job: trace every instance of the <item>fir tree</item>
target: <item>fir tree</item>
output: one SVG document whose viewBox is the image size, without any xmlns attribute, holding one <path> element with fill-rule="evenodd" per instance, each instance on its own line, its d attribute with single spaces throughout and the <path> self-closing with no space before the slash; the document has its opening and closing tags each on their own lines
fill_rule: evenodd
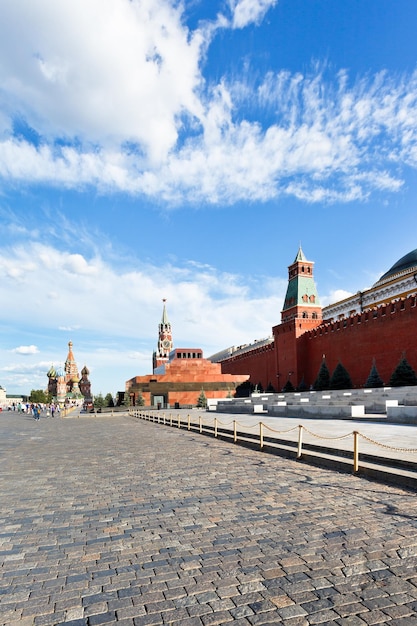
<svg viewBox="0 0 417 626">
<path fill-rule="evenodd" d="M 205 394 L 204 389 L 202 389 L 197 401 L 197 407 L 202 408 L 206 408 L 207 406 L 207 398 Z"/>
<path fill-rule="evenodd" d="M 288 392 L 294 392 L 295 390 L 293 385 L 290 380 L 287 380 L 286 384 L 284 386 L 283 391 L 287 393 Z"/>
<path fill-rule="evenodd" d="M 307 384 L 305 382 L 304 377 L 303 377 L 298 387 L 298 391 L 303 392 L 308 390 Z"/>
<path fill-rule="evenodd" d="M 417 377 L 415 372 L 408 362 L 405 357 L 403 357 L 394 371 L 390 378 L 389 385 L 393 387 L 417 385 Z"/>
<path fill-rule="evenodd" d="M 37 404 L 40 403 L 51 403 L 52 399 L 52 395 L 48 393 L 41 389 L 37 390 L 32 389 L 29 398 L 30 402 Z"/>
<path fill-rule="evenodd" d="M 141 407 L 145 405 L 145 401 L 141 391 L 139 391 L 138 396 L 136 400 L 136 405 Z"/>
<path fill-rule="evenodd" d="M 101 393 L 100 393 L 94 397 L 94 407 L 98 409 L 102 409 L 104 407 L 105 403 L 104 399 Z"/>
<path fill-rule="evenodd" d="M 104 401 L 106 407 L 114 407 L 114 402 L 113 397 L 111 393 L 106 394 Z"/>
<path fill-rule="evenodd" d="M 366 388 L 380 388 L 384 385 L 383 381 L 380 376 L 376 367 L 375 360 L 374 358 L 373 362 L 368 378 L 364 386 Z"/>
<path fill-rule="evenodd" d="M 351 389 L 353 385 L 349 374 L 344 366 L 339 362 L 336 367 L 330 379 L 330 389 L 334 390 L 347 389 Z"/>
<path fill-rule="evenodd" d="M 315 390 L 322 391 L 320 390 L 325 390 L 330 388 L 330 373 L 328 368 L 324 356 L 316 379 L 313 386 Z"/>
<path fill-rule="evenodd" d="M 252 383 L 248 380 L 242 383 L 236 387 L 235 398 L 249 397 L 253 391 L 254 387 Z"/>
</svg>

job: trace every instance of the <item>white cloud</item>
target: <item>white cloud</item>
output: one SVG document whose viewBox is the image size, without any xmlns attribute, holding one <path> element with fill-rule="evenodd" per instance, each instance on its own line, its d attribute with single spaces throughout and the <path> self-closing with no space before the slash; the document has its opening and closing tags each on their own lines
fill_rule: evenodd
<svg viewBox="0 0 417 626">
<path fill-rule="evenodd" d="M 350 297 L 354 294 L 346 290 L 340 289 L 333 290 L 327 295 L 320 297 L 321 305 L 324 307 L 336 302 L 338 302 Z"/>
<path fill-rule="evenodd" d="M 263 18 L 268 10 L 277 4 L 277 0 L 229 0 L 229 5 L 233 15 L 232 23 L 234 28 L 243 28 L 252 23 L 259 23 Z"/>
<path fill-rule="evenodd" d="M 80 329 L 81 327 L 78 325 L 74 325 L 72 326 L 60 326 L 58 329 L 58 330 L 66 332 L 72 332 Z"/>
<path fill-rule="evenodd" d="M 298 94 L 295 100 L 303 100 L 303 110 L 297 108 L 297 103 L 282 102 L 282 93 L 276 94 L 285 114 L 265 131 L 259 123 L 237 122 L 233 121 L 233 101 L 231 92 L 224 86 L 218 89 L 208 107 L 204 120 L 204 134 L 185 143 L 183 147 L 168 157 L 158 170 L 144 166 L 139 168 L 137 155 L 101 149 L 89 153 L 68 147 L 61 151 L 44 146 L 38 149 L 23 142 L 10 139 L 0 144 L 0 171 L 4 176 L 35 182 L 47 181 L 74 187 L 84 184 L 93 184 L 102 189 L 122 190 L 162 198 L 169 202 L 186 199 L 211 203 L 234 202 L 244 199 L 264 200 L 285 194 L 315 202 L 361 200 L 374 190 L 397 191 L 403 184 L 396 166 L 404 162 L 417 166 L 417 135 L 414 128 L 403 120 L 404 112 L 415 118 L 409 101 L 417 103 L 417 90 L 411 81 L 409 90 L 397 85 L 399 108 L 404 111 L 390 117 L 387 111 L 382 114 L 385 92 L 373 102 L 373 116 L 366 123 L 362 118 L 361 107 L 355 109 L 354 102 L 360 105 L 360 93 L 351 92 L 349 114 L 346 103 L 347 93 L 340 97 L 338 106 L 331 91 L 326 95 L 325 84 L 321 84 L 322 98 L 318 102 L 308 78 L 298 81 Z M 273 102 L 273 94 L 269 92 L 269 107 Z M 282 84 L 282 79 L 277 77 L 277 84 Z M 399 106 L 402 99 L 408 105 Z M 313 111 L 320 111 L 315 119 Z M 261 99 L 266 102 L 265 92 Z M 367 124 L 374 130 L 365 129 Z"/>
<path fill-rule="evenodd" d="M 0 17 L 0 55 L 3 61 L 0 67 L 0 78 L 9 98 L 9 102 L 41 135 L 53 137 L 75 138 L 102 145 L 118 145 L 124 141 L 136 142 L 145 148 L 152 159 L 158 159 L 174 145 L 178 134 L 176 118 L 184 112 L 193 116 L 201 108 L 194 94 L 200 80 L 199 68 L 201 37 L 199 31 L 190 34 L 181 22 L 181 11 L 166 0 L 88 0 L 61 0 L 58 4 L 52 0 L 35 0 L 28 5 L 22 0 L 1 6 Z"/>
<path fill-rule="evenodd" d="M 8 301 L 7 319 L 13 319 L 18 326 L 42 329 L 59 328 L 65 332 L 81 330 L 85 333 L 95 333 L 125 339 L 134 337 L 137 328 L 141 329 L 141 336 L 154 342 L 155 334 L 155 323 L 149 325 L 149 320 L 159 320 L 162 296 L 168 299 L 170 313 L 177 316 L 176 335 L 199 344 L 203 335 L 209 345 L 218 347 L 231 341 L 241 341 L 247 333 L 247 327 L 260 336 L 269 332 L 279 306 L 278 285 L 269 279 L 266 291 L 264 277 L 253 279 L 250 285 L 240 276 L 218 272 L 212 267 L 190 263 L 184 267 L 169 265 L 160 267 L 133 262 L 119 271 L 99 256 L 88 259 L 79 254 L 73 255 L 41 243 L 31 242 L 0 251 L 0 272 L 4 274 L 3 267 L 10 263 L 19 271 L 19 282 L 8 276 L 0 282 L 0 301 Z M 35 354 L 36 346 L 23 346 L 15 350 L 20 353 Z M 54 285 L 54 297 L 45 299 L 44 285 Z M 29 292 L 31 296 L 31 307 L 20 306 Z M 32 269 L 29 276 L 24 270 L 30 259 Z M 283 296 L 286 285 L 279 285 Z M 201 321 L 197 328 L 192 319 Z M 13 298 L 8 297 L 13 289 Z M 50 259 L 46 265 L 44 258 Z"/>
<path fill-rule="evenodd" d="M 63 261 L 62 265 L 62 269 L 70 273 L 77 275 L 87 275 L 91 274 L 95 275 L 98 269 L 95 264 L 87 262 L 83 256 L 79 254 L 69 254 Z"/>
<path fill-rule="evenodd" d="M 24 355 L 30 355 L 37 354 L 39 351 L 38 347 L 34 345 L 31 345 L 27 346 L 20 346 L 12 350 L 13 353 Z"/>
<path fill-rule="evenodd" d="M 206 51 L 218 29 L 240 27 L 259 22 L 276 3 L 272 0 L 229 0 L 234 23 L 219 18 L 217 23 L 200 25 L 193 31 L 186 27 L 183 5 L 164 0 L 59 0 L 34 0 L 29 5 L 22 0 L 0 6 L 0 80 L 2 84 L 0 138 L 0 175 L 4 180 L 22 183 L 45 183 L 72 188 L 94 186 L 103 192 L 124 191 L 175 204 L 180 202 L 216 204 L 270 199 L 290 195 L 311 202 L 347 202 L 364 199 L 376 191 L 396 192 L 403 186 L 403 166 L 417 168 L 417 72 L 399 77 L 384 73 L 351 82 L 346 71 L 333 75 L 329 69 L 314 66 L 310 73 L 270 72 L 255 83 L 250 69 L 236 81 L 222 75 L 215 85 L 204 75 Z M 31 142 L 11 130 L 16 117 L 31 127 L 37 139 Z"/>
</svg>

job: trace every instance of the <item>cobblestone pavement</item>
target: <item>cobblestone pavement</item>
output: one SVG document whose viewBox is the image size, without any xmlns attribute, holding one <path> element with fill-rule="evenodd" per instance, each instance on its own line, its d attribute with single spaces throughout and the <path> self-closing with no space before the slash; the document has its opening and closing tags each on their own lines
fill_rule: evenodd
<svg viewBox="0 0 417 626">
<path fill-rule="evenodd" d="M 26 415 L 0 413 L 0 577 L 0 624 L 88 626 L 117 622 L 126 625 L 208 626 L 231 623 L 237 626 L 281 625 L 417 625 L 417 500 L 415 492 L 371 482 L 350 475 L 304 465 L 200 435 L 118 415 L 35 421 Z"/>
</svg>

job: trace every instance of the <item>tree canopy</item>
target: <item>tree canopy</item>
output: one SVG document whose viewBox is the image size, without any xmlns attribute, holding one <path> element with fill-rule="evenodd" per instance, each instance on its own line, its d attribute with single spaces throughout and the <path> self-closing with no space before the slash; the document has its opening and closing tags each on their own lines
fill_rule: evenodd
<svg viewBox="0 0 417 626">
<path fill-rule="evenodd" d="M 52 395 L 48 393 L 41 389 L 36 390 L 32 389 L 29 398 L 30 402 L 34 403 L 47 404 L 51 403 L 52 399 Z"/>
<path fill-rule="evenodd" d="M 313 385 L 314 389 L 319 391 L 326 390 L 330 388 L 330 373 L 328 367 L 324 358 L 323 357 L 321 364 L 317 377 Z"/>
<path fill-rule="evenodd" d="M 202 408 L 206 408 L 207 406 L 207 398 L 205 393 L 203 389 L 202 389 L 197 401 L 197 407 Z"/>
<path fill-rule="evenodd" d="M 101 393 L 100 393 L 94 397 L 94 407 L 97 408 L 103 408 L 105 405 L 105 401 Z"/>
<path fill-rule="evenodd" d="M 366 388 L 378 388 L 383 387 L 384 383 L 380 376 L 376 367 L 375 361 L 374 361 L 371 368 L 368 378 L 364 386 Z"/>
<path fill-rule="evenodd" d="M 349 374 L 345 367 L 339 362 L 336 367 L 331 377 L 329 386 L 331 390 L 350 389 L 353 387 L 351 379 Z"/>
<path fill-rule="evenodd" d="M 406 386 L 413 385 L 417 385 L 417 377 L 415 372 L 411 366 L 408 362 L 404 356 L 400 361 L 390 378 L 389 385 L 393 387 Z"/>
</svg>

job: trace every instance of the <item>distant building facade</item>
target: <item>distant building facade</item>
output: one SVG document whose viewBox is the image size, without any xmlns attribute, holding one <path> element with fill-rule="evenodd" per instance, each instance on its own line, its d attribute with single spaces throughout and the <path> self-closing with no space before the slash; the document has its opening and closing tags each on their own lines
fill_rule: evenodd
<svg viewBox="0 0 417 626">
<path fill-rule="evenodd" d="M 63 403 L 67 403 L 81 400 L 87 402 L 92 402 L 91 385 L 88 377 L 90 372 L 85 365 L 81 371 L 81 377 L 79 376 L 77 364 L 74 357 L 73 350 L 73 343 L 69 340 L 68 347 L 68 354 L 65 363 L 64 368 L 60 367 L 56 368 L 52 365 L 47 374 L 48 380 L 47 392 L 51 395 L 56 402 Z"/>
<path fill-rule="evenodd" d="M 20 404 L 27 401 L 27 396 L 19 394 L 7 394 L 6 392 L 7 390 L 0 385 L 0 408 L 16 408 L 20 402 Z"/>
<path fill-rule="evenodd" d="M 314 384 L 324 356 L 331 373 L 340 361 L 347 370 L 355 387 L 364 387 L 374 362 L 382 380 L 387 384 L 400 359 L 405 356 L 412 367 L 417 371 L 417 250 L 410 252 L 394 264 L 371 288 L 329 306 L 321 308 L 313 274 L 313 263 L 308 261 L 300 247 L 293 263 L 288 268 L 288 284 L 280 322 L 272 328 L 272 336 L 267 339 L 237 348 L 230 348 L 211 356 L 210 360 L 221 364 L 223 373 L 240 374 L 250 374 L 250 382 L 263 388 L 279 391 L 289 382 L 295 387 L 309 387 Z"/>
</svg>

